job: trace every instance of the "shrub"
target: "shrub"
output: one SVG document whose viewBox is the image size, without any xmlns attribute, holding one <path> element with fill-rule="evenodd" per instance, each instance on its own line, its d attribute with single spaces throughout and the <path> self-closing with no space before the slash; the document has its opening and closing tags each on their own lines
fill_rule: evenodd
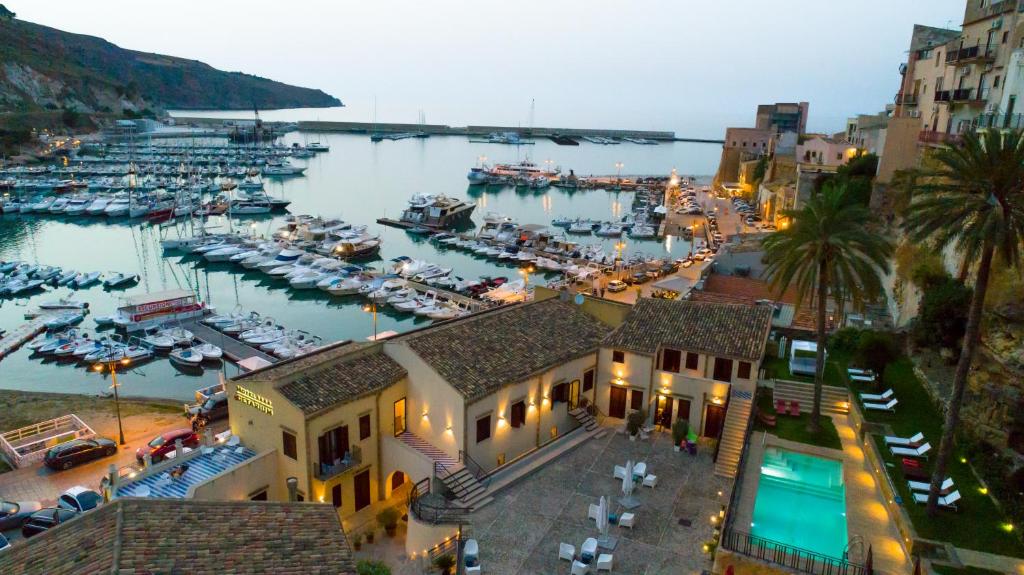
<svg viewBox="0 0 1024 575">
<path fill-rule="evenodd" d="M 394 528 L 397 524 L 400 515 L 399 511 L 392 507 L 389 507 L 384 509 L 377 514 L 377 520 L 385 529 Z"/>
<path fill-rule="evenodd" d="M 922 347 L 945 347 L 955 352 L 959 350 L 959 343 L 965 332 L 968 310 L 971 299 L 972 290 L 956 279 L 946 276 L 943 281 L 930 285 L 924 293 L 919 305 L 918 314 L 912 329 L 912 336 L 915 344 Z"/>
<path fill-rule="evenodd" d="M 899 355 L 899 350 L 891 335 L 885 333 L 865 330 L 860 335 L 854 358 L 857 364 L 869 368 L 877 374 L 882 374 L 888 364 L 896 360 Z"/>
<path fill-rule="evenodd" d="M 446 554 L 437 557 L 434 561 L 435 568 L 436 567 L 444 572 L 448 572 L 454 566 L 456 562 L 454 556 L 450 554 Z"/>
<path fill-rule="evenodd" d="M 386 564 L 380 561 L 362 560 L 357 563 L 357 575 L 391 575 L 391 570 Z"/>
<path fill-rule="evenodd" d="M 645 410 L 638 410 L 630 413 L 627 417 L 627 430 L 629 434 L 634 436 L 638 434 L 640 429 L 648 418 Z"/>
<path fill-rule="evenodd" d="M 854 327 L 845 327 L 833 333 L 828 342 L 828 348 L 834 351 L 839 352 L 851 353 L 855 351 L 859 343 L 861 335 L 861 329 Z"/>
<path fill-rule="evenodd" d="M 683 419 L 677 419 L 672 426 L 672 434 L 674 445 L 677 446 L 681 445 L 687 434 L 688 428 L 688 421 Z"/>
</svg>

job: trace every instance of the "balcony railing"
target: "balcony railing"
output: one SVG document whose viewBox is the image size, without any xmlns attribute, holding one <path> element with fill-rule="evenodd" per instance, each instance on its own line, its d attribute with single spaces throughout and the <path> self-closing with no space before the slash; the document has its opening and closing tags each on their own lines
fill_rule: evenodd
<svg viewBox="0 0 1024 575">
<path fill-rule="evenodd" d="M 992 128 L 1001 129 L 1024 129 L 1024 114 L 998 114 L 986 113 L 978 116 L 971 124 L 974 129 L 988 129 Z"/>
<path fill-rule="evenodd" d="M 960 140 L 960 134 L 950 134 L 942 132 L 930 131 L 923 131 L 919 133 L 918 141 L 921 143 L 938 145 L 945 144 L 952 144 Z"/>
<path fill-rule="evenodd" d="M 916 106 L 918 103 L 918 98 L 917 94 L 910 94 L 898 93 L 895 98 L 895 103 L 899 105 L 912 106 Z"/>
<path fill-rule="evenodd" d="M 986 61 L 995 59 L 997 50 L 996 45 L 992 44 L 979 45 L 956 48 L 950 48 L 946 55 L 946 64 L 963 63 L 967 63 L 973 61 Z"/>
<path fill-rule="evenodd" d="M 315 475 L 318 480 L 325 481 L 337 476 L 361 464 L 361 450 L 359 446 L 351 446 L 349 451 L 340 459 L 330 463 L 319 462 Z"/>
<path fill-rule="evenodd" d="M 934 102 L 950 102 L 952 95 L 952 91 L 946 90 L 936 90 L 934 94 Z"/>
</svg>

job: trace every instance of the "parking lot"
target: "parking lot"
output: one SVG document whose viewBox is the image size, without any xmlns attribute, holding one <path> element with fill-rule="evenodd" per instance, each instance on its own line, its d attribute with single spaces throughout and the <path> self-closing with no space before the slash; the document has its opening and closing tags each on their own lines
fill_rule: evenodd
<svg viewBox="0 0 1024 575">
<path fill-rule="evenodd" d="M 147 444 L 152 438 L 164 432 L 188 426 L 180 404 L 165 402 L 149 402 L 121 401 L 122 419 L 126 444 L 120 447 L 115 455 L 84 463 L 63 471 L 54 471 L 39 463 L 0 474 L 0 499 L 17 502 L 39 502 L 44 508 L 55 506 L 59 495 L 71 487 L 80 486 L 97 491 L 101 480 L 106 475 L 111 464 L 119 468 L 135 463 L 136 449 Z M 45 408 L 33 414 L 40 421 L 66 414 L 72 410 L 101 437 L 118 440 L 117 418 L 110 399 L 57 394 L 29 394 L 22 392 L 2 392 L 1 404 L 8 393 L 19 393 Z M 24 421 L 11 417 L 0 421 L 4 430 L 19 427 Z M 4 535 L 13 542 L 21 538 L 20 528 L 4 530 Z M 226 419 L 211 426 L 216 433 L 227 427 Z"/>
</svg>

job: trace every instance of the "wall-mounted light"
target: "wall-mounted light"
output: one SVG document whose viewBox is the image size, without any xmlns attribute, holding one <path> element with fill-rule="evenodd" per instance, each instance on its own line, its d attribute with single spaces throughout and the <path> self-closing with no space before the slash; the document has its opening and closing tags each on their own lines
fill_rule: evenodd
<svg viewBox="0 0 1024 575">
<path fill-rule="evenodd" d="M 451 434 L 453 433 L 453 430 L 451 425 L 449 424 L 445 429 L 446 433 Z"/>
<path fill-rule="evenodd" d="M 427 420 L 428 418 L 428 411 L 424 411 L 422 414 L 422 419 Z"/>
<path fill-rule="evenodd" d="M 714 396 L 711 398 L 711 402 L 716 405 L 722 405 L 724 402 L 723 398 L 719 396 Z"/>
<path fill-rule="evenodd" d="M 668 388 L 663 388 L 659 390 L 662 395 L 669 395 L 671 392 L 672 391 Z"/>
<path fill-rule="evenodd" d="M 616 385 L 624 386 L 626 384 L 625 380 L 620 377 L 616 377 L 616 378 L 612 380 L 612 383 Z"/>
</svg>

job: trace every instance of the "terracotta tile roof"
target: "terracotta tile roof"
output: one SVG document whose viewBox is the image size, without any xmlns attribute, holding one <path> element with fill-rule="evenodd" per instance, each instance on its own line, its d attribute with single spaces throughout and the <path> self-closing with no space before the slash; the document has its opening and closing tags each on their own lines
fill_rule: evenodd
<svg viewBox="0 0 1024 575">
<path fill-rule="evenodd" d="M 303 411 L 307 416 L 333 406 L 356 399 L 366 394 L 376 392 L 397 382 L 407 375 L 407 370 L 378 349 L 364 353 L 357 353 L 363 346 L 359 346 L 356 351 L 340 357 L 336 354 L 321 354 L 319 364 L 305 368 L 299 376 L 277 386 L 277 390 L 287 399 Z"/>
<path fill-rule="evenodd" d="M 767 282 L 758 279 L 712 274 L 705 279 L 703 291 L 692 290 L 689 297 L 691 301 L 753 304 L 760 300 L 769 300 L 774 302 L 796 306 L 799 298 L 795 288 L 787 289 L 780 297 Z M 805 301 L 793 315 L 792 321 L 784 327 L 812 332 L 816 332 L 816 308 L 811 301 Z M 834 310 L 834 303 L 830 298 L 827 303 L 828 310 Z M 834 329 L 831 324 L 828 329 Z"/>
<path fill-rule="evenodd" d="M 349 547 L 336 512 L 331 505 L 312 503 L 283 503 L 244 501 L 223 502 L 167 499 L 119 499 L 14 546 L 0 555 L 0 573 L 7 575 L 44 574 L 48 575 L 135 574 L 216 574 L 247 573 L 355 575 L 356 571 Z"/>
<path fill-rule="evenodd" d="M 555 298 L 516 305 L 450 322 L 399 338 L 451 385 L 469 400 L 480 398 L 507 384 L 520 382 L 542 371 L 596 350 L 611 328 L 573 305 Z"/>
<path fill-rule="evenodd" d="M 603 345 L 653 356 L 660 348 L 667 347 L 710 354 L 714 356 L 757 361 L 762 357 L 771 325 L 772 309 L 769 305 L 755 305 L 666 300 L 642 297 L 620 326 L 605 339 Z"/>
</svg>

